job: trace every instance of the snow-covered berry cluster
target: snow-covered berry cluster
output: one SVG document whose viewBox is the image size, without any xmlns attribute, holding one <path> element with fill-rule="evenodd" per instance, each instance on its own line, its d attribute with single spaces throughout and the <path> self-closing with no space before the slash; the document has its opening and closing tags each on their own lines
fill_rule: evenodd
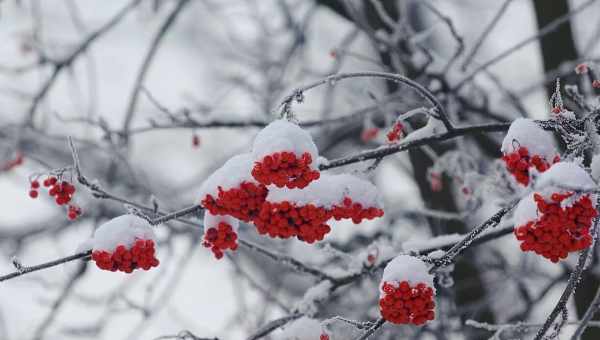
<svg viewBox="0 0 600 340">
<path fill-rule="evenodd" d="M 386 136 L 387 136 L 388 142 L 393 143 L 399 141 L 402 136 L 404 127 L 402 123 L 400 121 L 396 121 L 393 125 L 391 130 L 388 132 Z"/>
<path fill-rule="evenodd" d="M 389 322 L 396 324 L 410 324 L 421 325 L 428 321 L 434 320 L 434 312 L 435 304 L 433 300 L 433 289 L 422 283 L 412 286 L 405 280 L 400 282 L 384 282 L 382 290 L 386 293 L 379 301 L 382 317 Z"/>
<path fill-rule="evenodd" d="M 229 216 L 216 216 L 206 211 L 204 218 L 204 230 L 203 247 L 210 248 L 216 258 L 220 259 L 224 256 L 224 251 L 229 249 L 235 251 L 238 247 L 237 241 L 238 237 L 237 232 L 239 225 L 239 221 L 236 219 Z"/>
<path fill-rule="evenodd" d="M 555 150 L 552 136 L 547 132 L 540 128 L 534 121 L 529 119 L 519 118 L 512 123 L 503 141 L 501 150 L 503 154 L 502 160 L 505 162 L 508 172 L 512 174 L 517 182 L 525 186 L 529 185 L 532 172 L 533 169 L 539 173 L 546 171 L 553 164 L 561 160 Z"/>
<path fill-rule="evenodd" d="M 152 229 L 148 222 L 141 218 L 133 215 L 122 215 L 111 220 L 100 226 L 95 232 L 93 237 L 90 241 L 92 248 L 92 259 L 100 269 L 111 271 L 121 271 L 126 273 L 130 273 L 134 270 L 139 269 L 148 270 L 159 265 L 159 261 L 155 256 L 155 237 Z"/>
<path fill-rule="evenodd" d="M 560 162 L 553 165 L 550 169 L 540 176 L 536 184 L 537 190 L 521 200 L 514 213 L 515 235 L 520 244 L 521 250 L 526 252 L 531 251 L 552 261 L 556 262 L 567 257 L 569 253 L 584 249 L 592 245 L 592 237 L 590 231 L 593 219 L 598 215 L 594 202 L 595 198 L 590 194 L 579 194 L 560 188 L 555 185 L 569 186 L 582 189 L 595 187 L 594 182 L 586 171 L 574 163 Z"/>
<path fill-rule="evenodd" d="M 387 321 L 396 324 L 408 324 L 421 325 L 434 319 L 435 315 L 434 309 L 435 305 L 434 299 L 435 293 L 433 286 L 433 275 L 429 274 L 427 266 L 424 262 L 417 258 L 406 255 L 399 255 L 387 264 L 383 276 L 380 286 L 380 295 L 379 306 L 382 317 Z"/>
<path fill-rule="evenodd" d="M 279 120 L 270 124 L 258 134 L 254 142 L 252 152 L 235 156 L 218 169 L 202 184 L 200 192 L 201 204 L 213 215 L 228 215 L 243 221 L 253 223 L 258 233 L 277 238 L 295 238 L 310 243 L 321 240 L 331 229 L 327 222 L 331 219 L 350 219 L 356 224 L 365 219 L 372 219 L 384 215 L 382 201 L 377 189 L 370 183 L 348 174 L 334 175 L 321 175 L 315 162 L 318 157 L 317 149 L 309 134 L 298 126 L 290 122 Z"/>
<path fill-rule="evenodd" d="M 298 157 L 292 152 L 284 152 L 275 152 L 267 156 L 256 162 L 252 170 L 253 177 L 260 183 L 264 185 L 268 185 L 272 184 L 278 187 L 286 187 L 290 189 L 295 188 L 305 188 L 311 182 L 319 178 L 321 174 L 316 170 L 311 169 L 310 165 L 313 160 L 311 154 L 307 152 Z"/>
<path fill-rule="evenodd" d="M 527 147 L 521 146 L 514 152 L 504 155 L 502 158 L 506 165 L 507 170 L 515 177 L 516 181 L 525 186 L 529 184 L 530 177 L 529 168 L 535 168 L 539 173 L 546 171 L 551 165 L 543 158 L 539 155 L 530 155 Z M 557 154 L 552 161 L 554 163 L 559 162 L 560 158 Z"/>
</svg>

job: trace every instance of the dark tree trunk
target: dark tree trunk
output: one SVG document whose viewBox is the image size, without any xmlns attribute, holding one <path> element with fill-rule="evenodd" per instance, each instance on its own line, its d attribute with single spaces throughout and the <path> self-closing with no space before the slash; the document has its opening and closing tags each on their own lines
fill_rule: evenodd
<svg viewBox="0 0 600 340">
<path fill-rule="evenodd" d="M 544 67 L 545 72 L 558 68 L 563 62 L 578 59 L 578 54 L 575 44 L 571 23 L 569 22 L 562 25 L 556 30 L 540 39 L 540 44 Z M 536 14 L 538 28 L 540 29 L 558 17 L 567 14 L 569 10 L 568 2 L 564 0 L 553 1 L 543 0 L 533 0 Z M 582 279 L 575 295 L 576 310 L 579 317 L 582 317 L 593 298 L 600 283 L 599 277 L 589 272 Z M 582 337 L 582 340 L 595 340 L 600 339 L 600 329 L 596 328 L 588 328 Z M 550 96 L 554 90 L 554 84 L 553 82 L 546 85 L 548 96 Z M 562 79 L 562 83 L 576 83 L 577 79 L 573 77 L 565 79 Z M 600 320 L 599 315 L 593 320 Z"/>
</svg>

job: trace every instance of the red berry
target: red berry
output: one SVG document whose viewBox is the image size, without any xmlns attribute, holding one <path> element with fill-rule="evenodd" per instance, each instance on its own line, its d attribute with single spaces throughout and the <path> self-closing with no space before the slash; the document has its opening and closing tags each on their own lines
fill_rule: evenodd
<svg viewBox="0 0 600 340">
<path fill-rule="evenodd" d="M 377 137 L 378 133 L 379 133 L 379 129 L 375 127 L 371 128 L 368 128 L 363 130 L 361 134 L 361 140 L 366 143 L 372 140 Z"/>
<path fill-rule="evenodd" d="M 40 185 L 39 181 L 35 180 L 31 182 L 31 185 L 30 183 L 31 188 L 36 189 L 37 189 L 41 186 Z"/>
<path fill-rule="evenodd" d="M 200 146 L 200 137 L 198 135 L 194 134 L 192 137 L 192 146 L 196 148 Z"/>
<path fill-rule="evenodd" d="M 37 198 L 38 196 L 38 191 L 36 190 L 30 190 L 29 192 L 29 196 L 33 199 Z"/>
</svg>

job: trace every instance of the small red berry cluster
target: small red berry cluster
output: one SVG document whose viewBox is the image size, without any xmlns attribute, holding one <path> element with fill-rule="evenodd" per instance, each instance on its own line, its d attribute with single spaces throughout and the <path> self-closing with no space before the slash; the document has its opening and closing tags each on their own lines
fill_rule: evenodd
<svg viewBox="0 0 600 340">
<path fill-rule="evenodd" d="M 595 89 L 600 89 L 600 80 L 596 79 L 592 81 L 592 87 Z"/>
<path fill-rule="evenodd" d="M 402 123 L 398 121 L 393 125 L 391 130 L 387 133 L 387 138 L 390 143 L 396 142 L 399 141 L 402 136 L 402 132 L 404 127 Z"/>
<path fill-rule="evenodd" d="M 371 127 L 373 128 L 364 128 L 361 134 L 361 140 L 366 143 L 376 138 L 379 132 L 379 129 L 375 127 Z"/>
<path fill-rule="evenodd" d="M 10 160 L 9 160 L 2 166 L 1 170 L 4 171 L 9 171 L 18 166 L 22 164 L 23 164 L 24 159 L 23 154 L 17 151 L 14 158 Z"/>
<path fill-rule="evenodd" d="M 575 73 L 579 75 L 586 74 L 589 70 L 588 64 L 584 63 L 579 63 L 581 64 L 576 65 L 575 69 Z"/>
<path fill-rule="evenodd" d="M 67 181 L 59 181 L 57 177 L 53 176 L 49 176 L 42 182 L 44 187 L 48 189 L 49 196 L 54 197 L 56 204 L 60 206 L 67 205 L 67 218 L 70 220 L 75 220 L 83 213 L 79 206 L 72 204 L 68 204 L 71 202 L 76 190 L 74 185 Z M 29 195 L 32 199 L 36 199 L 39 195 L 40 183 L 37 179 L 30 182 L 30 188 Z"/>
<path fill-rule="evenodd" d="M 434 310 L 435 306 L 433 299 L 434 294 L 433 289 L 424 283 L 419 283 L 415 286 L 411 286 L 408 281 L 394 282 L 389 282 L 385 281 L 382 288 L 384 295 L 379 299 L 379 304 L 382 317 L 387 321 L 396 324 L 410 324 L 421 325 L 428 321 L 433 320 L 435 316 Z"/>
<path fill-rule="evenodd" d="M 254 221 L 259 234 L 267 234 L 271 237 L 288 238 L 296 236 L 299 239 L 308 243 L 312 243 L 322 240 L 326 234 L 330 232 L 330 227 L 325 222 L 331 217 L 331 213 L 324 208 L 310 204 L 303 206 L 297 206 L 286 201 L 277 203 L 273 203 L 266 201 L 263 205 L 258 217 Z"/>
<path fill-rule="evenodd" d="M 92 259 L 100 269 L 112 271 L 121 271 L 126 273 L 130 273 L 134 270 L 140 268 L 144 270 L 148 270 L 159 265 L 159 261 L 155 256 L 155 246 L 153 240 L 147 240 L 137 239 L 129 250 L 124 245 L 120 245 L 111 253 L 104 250 L 96 250 L 92 252 Z"/>
<path fill-rule="evenodd" d="M 329 335 L 323 333 L 320 335 L 320 339 L 318 340 L 330 340 L 330 339 Z"/>
<path fill-rule="evenodd" d="M 75 205 L 69 205 L 67 211 L 67 216 L 69 220 L 74 220 L 78 218 L 82 214 L 82 210 L 79 206 Z"/>
<path fill-rule="evenodd" d="M 211 227 L 206 230 L 204 235 L 203 246 L 207 248 L 210 248 L 214 255 L 217 259 L 221 259 L 224 255 L 223 251 L 229 249 L 234 251 L 238 248 L 237 239 L 238 238 L 236 233 L 233 229 L 231 225 L 225 222 L 220 222 L 217 227 Z"/>
<path fill-rule="evenodd" d="M 354 202 L 350 197 L 346 197 L 343 199 L 342 206 L 334 205 L 331 210 L 332 217 L 336 220 L 347 219 L 351 219 L 353 223 L 357 224 L 361 223 L 364 218 L 370 220 L 384 215 L 384 211 L 381 209 L 373 207 L 363 207 L 360 203 Z"/>
<path fill-rule="evenodd" d="M 274 153 L 266 156 L 260 161 L 256 161 L 252 171 L 252 175 L 260 184 L 267 185 L 273 184 L 280 188 L 286 187 L 290 189 L 297 188 L 305 188 L 312 181 L 319 179 L 320 175 L 319 171 L 311 169 L 310 165 L 313 161 L 311 154 L 307 152 L 303 153 L 299 158 L 292 152 L 283 151 Z"/>
<path fill-rule="evenodd" d="M 565 259 L 569 253 L 581 250 L 590 246 L 592 242 L 590 231 L 592 219 L 598 215 L 589 196 L 585 194 L 571 205 L 563 208 L 560 203 L 574 194 L 567 191 L 567 193 L 555 193 L 551 195 L 550 201 L 546 201 L 540 194 L 533 194 L 540 215 L 538 219 L 517 227 L 514 231 L 517 240 L 521 241 L 521 251 L 532 251 L 556 263 L 561 259 Z"/>
<path fill-rule="evenodd" d="M 522 146 L 512 153 L 506 154 L 501 157 L 506 164 L 507 169 L 515 178 L 519 183 L 525 186 L 529 185 L 529 169 L 533 167 L 540 172 L 546 171 L 551 165 L 542 157 L 538 155 L 530 155 L 527 147 Z M 553 159 L 553 163 L 560 161 L 560 157 L 558 155 Z"/>
<path fill-rule="evenodd" d="M 228 190 L 223 190 L 220 186 L 218 189 L 218 195 L 216 198 L 209 194 L 205 196 L 201 203 L 212 215 L 229 215 L 246 222 L 251 222 L 258 214 L 264 202 L 268 192 L 267 188 L 263 185 L 249 182 L 242 182 L 238 188 L 232 188 Z"/>
</svg>

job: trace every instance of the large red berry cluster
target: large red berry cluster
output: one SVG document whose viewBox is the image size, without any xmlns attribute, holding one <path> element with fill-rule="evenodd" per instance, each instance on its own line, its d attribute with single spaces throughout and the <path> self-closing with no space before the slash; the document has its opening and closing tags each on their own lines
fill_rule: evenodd
<svg viewBox="0 0 600 340">
<path fill-rule="evenodd" d="M 242 182 L 238 188 L 232 188 L 228 190 L 223 190 L 220 186 L 218 189 L 218 196 L 214 197 L 209 194 L 205 196 L 201 203 L 212 215 L 229 215 L 246 222 L 250 222 L 257 216 L 266 197 L 268 192 L 267 188 L 263 185 L 259 185 L 249 182 Z"/>
<path fill-rule="evenodd" d="M 583 196 L 569 206 L 561 207 L 561 202 L 573 195 L 572 193 L 555 193 L 550 196 L 550 201 L 546 201 L 540 194 L 533 194 L 540 215 L 538 219 L 517 227 L 514 232 L 518 241 L 522 241 L 520 246 L 523 251 L 533 251 L 555 263 L 567 257 L 568 253 L 584 249 L 590 246 L 592 242 L 590 231 L 592 219 L 598 215 L 588 195 Z"/>
<path fill-rule="evenodd" d="M 360 203 L 354 202 L 350 197 L 346 197 L 343 199 L 342 206 L 334 205 L 331 210 L 332 218 L 333 216 L 336 220 L 347 219 L 352 219 L 353 223 L 358 224 L 364 219 L 370 220 L 384 215 L 384 211 L 381 209 L 373 207 L 363 207 Z"/>
<path fill-rule="evenodd" d="M 273 203 L 266 201 L 263 205 L 258 217 L 254 221 L 259 234 L 267 234 L 272 237 L 289 238 L 294 236 L 301 240 L 310 243 L 323 239 L 326 234 L 330 232 L 330 228 L 325 222 L 332 217 L 331 212 L 322 207 L 318 207 L 312 204 L 301 206 L 297 206 L 287 201 Z"/>
<path fill-rule="evenodd" d="M 233 229 L 231 225 L 225 222 L 220 222 L 218 226 L 209 228 L 205 231 L 203 243 L 203 247 L 210 248 L 214 255 L 217 259 L 221 259 L 224 255 L 223 251 L 228 249 L 235 250 L 238 248 L 237 239 L 238 237 L 236 233 Z"/>
<path fill-rule="evenodd" d="M 292 152 L 283 151 L 274 153 L 266 156 L 260 161 L 255 162 L 252 172 L 252 176 L 260 183 L 264 185 L 268 185 L 273 184 L 280 188 L 286 187 L 290 189 L 297 188 L 303 189 L 312 181 L 319 179 L 320 175 L 319 171 L 312 169 L 310 166 L 313 161 L 311 154 L 307 152 L 303 153 L 299 158 Z"/>
<path fill-rule="evenodd" d="M 137 239 L 130 250 L 123 245 L 119 245 L 112 253 L 104 250 L 96 250 L 92 252 L 92 259 L 100 269 L 112 271 L 121 271 L 126 273 L 130 273 L 134 270 L 140 268 L 144 270 L 148 270 L 159 265 L 159 261 L 155 256 L 154 240 L 145 240 Z"/>
<path fill-rule="evenodd" d="M 502 158 L 506 165 L 508 171 L 514 176 L 517 181 L 525 186 L 529 185 L 529 169 L 533 167 L 540 172 L 546 171 L 551 165 L 542 157 L 538 155 L 530 155 L 528 148 L 521 146 L 515 151 L 509 154 L 505 154 Z M 561 157 L 557 156 L 553 160 L 553 164 L 559 161 Z"/>
<path fill-rule="evenodd" d="M 402 123 L 400 122 L 396 122 L 392 127 L 392 128 L 387 134 L 387 138 L 390 143 L 394 142 L 399 141 L 402 136 L 402 132 L 404 127 Z"/>
<path fill-rule="evenodd" d="M 379 301 L 380 311 L 383 318 L 387 321 L 396 324 L 410 324 L 421 325 L 428 321 L 433 320 L 435 316 L 434 310 L 435 306 L 433 299 L 434 294 L 433 289 L 424 283 L 420 283 L 415 286 L 411 286 L 408 281 L 394 282 L 389 282 L 385 281 L 382 288 L 384 294 Z"/>
</svg>

